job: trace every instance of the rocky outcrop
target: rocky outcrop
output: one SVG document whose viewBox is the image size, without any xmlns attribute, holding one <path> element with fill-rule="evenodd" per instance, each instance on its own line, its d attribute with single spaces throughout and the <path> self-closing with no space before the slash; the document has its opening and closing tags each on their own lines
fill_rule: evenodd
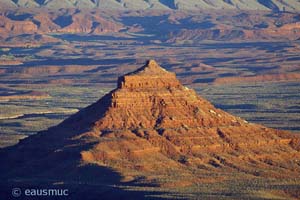
<svg viewBox="0 0 300 200">
<path fill-rule="evenodd" d="M 73 180 L 79 177 L 81 181 L 86 177 L 81 175 L 76 168 L 93 165 L 113 169 L 125 177 L 129 177 L 133 180 L 144 177 L 152 183 L 158 183 L 166 186 L 179 181 L 185 185 L 210 181 L 217 179 L 229 180 L 235 177 L 240 177 L 244 179 L 257 177 L 277 179 L 299 178 L 300 171 L 299 136 L 288 132 L 271 129 L 260 125 L 250 123 L 214 107 L 210 102 L 197 95 L 195 91 L 180 84 L 174 73 L 169 72 L 159 66 L 154 60 L 150 60 L 141 68 L 133 72 L 120 77 L 118 81 L 118 87 L 103 97 L 97 102 L 82 110 L 58 125 L 21 141 L 17 146 L 2 150 L 0 158 L 6 159 L 0 167 L 1 171 L 11 170 L 11 174 L 1 174 L 1 178 L 6 179 L 33 177 L 37 176 L 40 180 L 49 178 L 63 180 Z M 26 174 L 21 172 L 27 170 Z"/>
<path fill-rule="evenodd" d="M 261 176 L 268 176 L 267 170 L 271 170 L 273 174 L 279 177 L 296 175 L 289 172 L 283 175 L 279 166 L 284 165 L 288 168 L 293 167 L 298 173 L 300 169 L 296 159 L 291 166 L 281 163 L 286 157 L 293 160 L 294 156 L 299 157 L 297 150 L 292 145 L 294 136 L 286 132 L 271 129 L 258 125 L 250 123 L 216 108 L 206 100 L 198 96 L 195 91 L 181 85 L 174 74 L 166 71 L 151 59 L 144 67 L 119 78 L 118 88 L 111 93 L 110 105 L 107 109 L 103 117 L 94 123 L 93 130 L 100 138 L 110 138 L 108 142 L 100 142 L 91 150 L 82 152 L 83 160 L 89 155 L 87 160 L 115 167 L 120 171 L 133 170 L 137 173 L 162 171 L 161 166 L 168 168 L 172 165 L 172 170 L 179 170 L 185 166 L 191 166 L 199 168 L 213 169 L 218 168 L 236 170 L 255 175 L 256 171 L 261 171 Z M 266 160 L 272 162 L 272 168 L 268 164 Z M 154 162 L 146 162 L 150 159 Z M 253 166 L 253 162 L 258 163 Z M 279 149 L 287 149 L 282 151 Z"/>
</svg>

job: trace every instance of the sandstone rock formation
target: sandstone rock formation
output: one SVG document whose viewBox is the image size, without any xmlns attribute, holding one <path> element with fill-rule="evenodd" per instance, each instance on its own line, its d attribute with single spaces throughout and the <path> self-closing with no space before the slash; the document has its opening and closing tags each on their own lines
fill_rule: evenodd
<svg viewBox="0 0 300 200">
<path fill-rule="evenodd" d="M 180 84 L 174 73 L 169 72 L 159 66 L 154 60 L 149 60 L 145 66 L 133 72 L 119 78 L 117 88 L 103 97 L 97 102 L 75 114 L 57 126 L 27 138 L 14 147 L 2 149 L 0 153 L 1 163 L 1 180 L 37 177 L 41 180 L 50 178 L 57 180 L 83 180 L 99 182 L 109 180 L 109 175 L 101 174 L 96 177 L 90 170 L 79 170 L 91 165 L 115 170 L 122 175 L 124 181 L 135 180 L 142 176 L 151 183 L 178 187 L 198 183 L 235 178 L 239 176 L 246 178 L 260 177 L 273 179 L 280 178 L 284 179 L 300 177 L 300 137 L 289 132 L 271 129 L 260 125 L 250 123 L 216 108 L 208 101 L 197 95 L 195 91 Z M 2 173 L 9 169 L 10 173 Z"/>
<path fill-rule="evenodd" d="M 93 162 L 114 167 L 121 171 L 126 169 L 138 172 L 144 171 L 154 173 L 158 171 L 173 170 L 185 170 L 186 166 L 210 170 L 216 168 L 242 171 L 248 174 L 269 176 L 271 172 L 273 176 L 293 176 L 299 173 L 299 161 L 295 161 L 300 157 L 298 150 L 293 144 L 297 144 L 300 140 L 287 132 L 270 129 L 259 125 L 250 123 L 216 108 L 206 100 L 198 96 L 195 91 L 181 85 L 173 73 L 167 72 L 151 59 L 143 68 L 119 78 L 118 88 L 111 93 L 109 105 L 105 112 L 103 117 L 95 121 L 92 131 L 82 135 L 96 135 L 100 138 L 110 138 L 109 141 L 100 142 L 90 150 L 81 152 L 82 158 L 85 162 Z M 286 168 L 291 169 L 287 173 Z"/>
</svg>

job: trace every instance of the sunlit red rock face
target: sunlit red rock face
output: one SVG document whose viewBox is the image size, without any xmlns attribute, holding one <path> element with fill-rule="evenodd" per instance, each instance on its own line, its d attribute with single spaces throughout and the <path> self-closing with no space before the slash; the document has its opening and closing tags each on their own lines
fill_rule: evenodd
<svg viewBox="0 0 300 200">
<path fill-rule="evenodd" d="M 108 106 L 103 116 L 94 123 L 92 131 L 81 135 L 88 137 L 96 137 L 100 140 L 91 150 L 81 152 L 83 161 L 87 163 L 96 163 L 114 168 L 128 175 L 150 173 L 167 175 L 168 171 L 185 171 L 189 173 L 192 168 L 202 170 L 241 172 L 255 176 L 288 177 L 299 176 L 299 148 L 294 145 L 300 142 L 296 137 L 287 132 L 271 129 L 258 125 L 250 123 L 216 108 L 206 100 L 198 96 L 195 91 L 181 85 L 173 73 L 167 72 L 154 61 L 150 60 L 143 68 L 119 78 L 118 88 L 110 94 Z"/>
<path fill-rule="evenodd" d="M 236 118 L 231 116 L 222 117 L 223 111 L 218 111 L 207 101 L 198 97 L 195 91 L 181 85 L 174 74 L 166 71 L 155 63 L 152 59 L 144 68 L 119 78 L 118 83 L 118 88 L 112 93 L 111 100 L 111 105 L 106 113 L 105 117 L 96 122 L 95 128 L 100 130 L 113 129 L 119 130 L 128 129 L 162 129 L 160 134 L 163 134 L 163 129 L 170 129 L 206 126 L 230 124 L 238 122 Z"/>
<path fill-rule="evenodd" d="M 133 72 L 120 77 L 118 81 L 118 87 L 103 97 L 97 102 L 75 114 L 57 126 L 21 141 L 18 145 L 0 151 L 0 158 L 6 159 L 0 167 L 1 171 L 10 169 L 12 173 L 0 175 L 1 177 L 13 179 L 23 177 L 56 178 L 60 180 L 68 179 L 84 178 L 77 169 L 83 166 L 95 165 L 115 170 L 128 180 L 133 180 L 144 176 L 149 182 L 157 183 L 172 187 L 179 187 L 195 183 L 208 182 L 234 178 L 251 178 L 255 177 L 270 178 L 299 178 L 300 173 L 300 137 L 287 132 L 272 129 L 259 125 L 250 123 L 216 108 L 206 100 L 197 95 L 195 91 L 184 86 L 177 80 L 175 74 L 162 69 L 155 61 L 149 60 L 145 66 Z M 103 180 L 101 176 L 96 178 Z M 93 173 L 89 175 L 93 177 Z"/>
</svg>

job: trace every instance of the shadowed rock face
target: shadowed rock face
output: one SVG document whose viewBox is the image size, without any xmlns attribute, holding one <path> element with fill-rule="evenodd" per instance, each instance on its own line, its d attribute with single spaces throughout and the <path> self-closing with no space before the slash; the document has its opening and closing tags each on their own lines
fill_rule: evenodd
<svg viewBox="0 0 300 200">
<path fill-rule="evenodd" d="M 99 101 L 84 109 L 58 125 L 21 141 L 18 145 L 1 150 L 0 154 L 1 166 L 1 180 L 30 179 L 37 176 L 41 181 L 50 177 L 54 180 L 74 181 L 83 180 L 98 183 L 116 182 L 103 168 L 112 169 L 114 173 L 118 172 L 126 180 L 134 180 L 142 176 L 152 183 L 166 184 L 178 181 L 185 184 L 189 184 L 205 182 L 204 174 L 214 174 L 223 179 L 229 179 L 234 174 L 238 174 L 245 178 L 253 177 L 286 178 L 299 177 L 300 171 L 299 137 L 288 132 L 271 129 L 260 125 L 250 123 L 216 108 L 206 100 L 197 95 L 195 91 L 180 84 L 174 73 L 169 72 L 159 66 L 154 60 L 150 60 L 141 68 L 119 78 L 117 88 L 103 97 Z M 93 177 L 98 168 L 103 171 L 104 176 Z M 91 165 L 96 167 L 89 171 L 82 170 Z"/>
</svg>

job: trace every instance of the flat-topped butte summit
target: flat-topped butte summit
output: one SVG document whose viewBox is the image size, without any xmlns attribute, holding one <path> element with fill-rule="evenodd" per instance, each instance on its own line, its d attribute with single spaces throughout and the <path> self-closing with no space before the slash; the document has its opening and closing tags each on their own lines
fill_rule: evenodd
<svg viewBox="0 0 300 200">
<path fill-rule="evenodd" d="M 118 80 L 118 88 L 111 92 L 110 104 L 104 117 L 95 122 L 95 128 L 100 129 L 121 129 L 156 128 L 171 128 L 173 129 L 183 127 L 203 127 L 215 123 L 219 124 L 242 123 L 244 121 L 232 116 L 220 117 L 222 112 L 212 115 L 216 110 L 210 103 L 203 99 L 198 97 L 195 91 L 187 88 L 180 83 L 174 73 L 167 71 L 158 65 L 154 60 L 150 60 L 142 67 L 133 72 L 120 77 Z M 211 116 L 206 116 L 208 114 Z"/>
<path fill-rule="evenodd" d="M 257 178 L 274 179 L 291 179 L 300 178 L 300 139 L 298 135 L 285 131 L 277 130 L 251 123 L 216 108 L 208 101 L 197 95 L 195 91 L 180 84 L 174 73 L 169 72 L 160 67 L 155 61 L 150 60 L 142 68 L 118 78 L 118 87 L 104 96 L 97 102 L 83 109 L 58 125 L 22 140 L 18 145 L 0 150 L 1 172 L 0 176 L 2 181 L 12 184 L 18 180 L 34 180 L 55 182 L 59 181 L 76 183 L 84 181 L 90 184 L 116 184 L 115 173 L 120 175 L 119 181 L 151 183 L 167 187 L 178 187 L 214 181 L 231 180 L 238 176 L 240 180 L 249 180 Z"/>
<path fill-rule="evenodd" d="M 155 60 L 149 60 L 144 66 L 140 68 L 133 72 L 127 74 L 118 78 L 118 88 L 137 88 L 135 89 L 142 88 L 149 88 L 154 87 L 152 88 L 167 87 L 174 87 L 179 86 L 181 85 L 177 79 L 175 73 L 169 72 L 157 64 Z"/>
</svg>

